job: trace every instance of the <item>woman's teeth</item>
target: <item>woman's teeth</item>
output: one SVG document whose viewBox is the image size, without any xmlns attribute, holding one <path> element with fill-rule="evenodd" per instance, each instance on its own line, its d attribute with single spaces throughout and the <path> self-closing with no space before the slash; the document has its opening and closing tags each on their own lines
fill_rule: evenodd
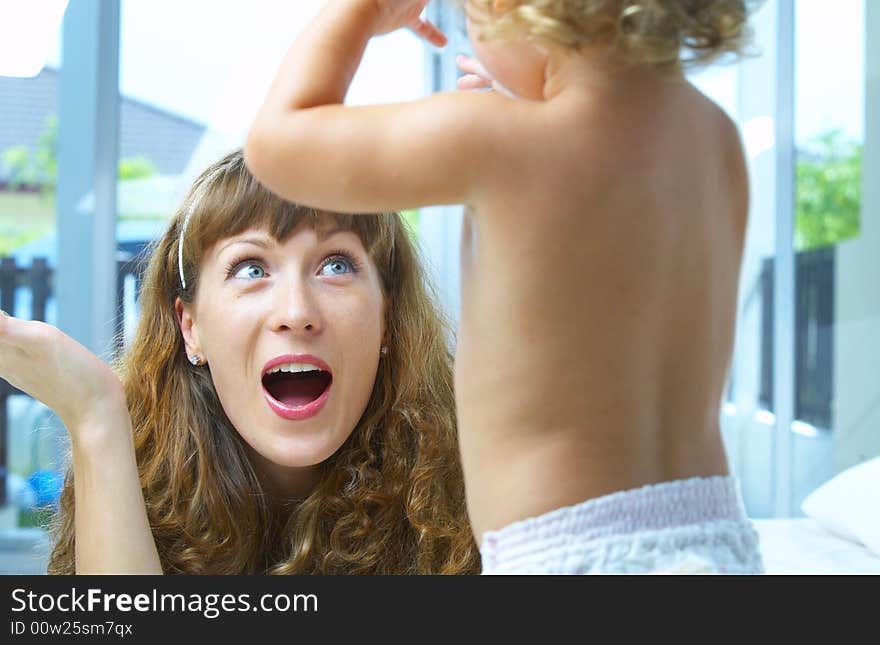
<svg viewBox="0 0 880 645">
<path fill-rule="evenodd" d="M 290 363 L 278 365 L 268 371 L 267 374 L 272 374 L 280 372 L 286 372 L 291 373 L 300 372 L 321 371 L 321 369 L 314 365 L 306 363 Z"/>
</svg>

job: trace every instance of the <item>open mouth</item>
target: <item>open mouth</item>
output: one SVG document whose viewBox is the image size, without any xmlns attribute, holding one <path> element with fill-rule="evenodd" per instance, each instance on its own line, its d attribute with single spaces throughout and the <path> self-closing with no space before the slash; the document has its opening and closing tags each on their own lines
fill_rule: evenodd
<svg viewBox="0 0 880 645">
<path fill-rule="evenodd" d="M 310 365 L 306 369 L 298 371 L 286 371 L 287 365 L 278 370 L 270 372 L 264 375 L 262 381 L 266 393 L 279 404 L 285 408 L 292 410 L 308 406 L 322 397 L 328 390 L 332 382 L 332 375 L 326 371 Z"/>
</svg>

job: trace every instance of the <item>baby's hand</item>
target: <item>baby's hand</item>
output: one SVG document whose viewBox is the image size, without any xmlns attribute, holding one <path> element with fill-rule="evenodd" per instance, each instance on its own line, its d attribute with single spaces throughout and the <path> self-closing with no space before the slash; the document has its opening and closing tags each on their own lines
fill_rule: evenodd
<svg viewBox="0 0 880 645">
<path fill-rule="evenodd" d="M 462 55 L 456 56 L 456 63 L 459 68 L 465 75 L 458 78 L 457 83 L 458 88 L 462 90 L 491 89 L 512 98 L 514 95 L 508 90 L 494 79 L 479 61 L 475 58 Z"/>
<path fill-rule="evenodd" d="M 422 19 L 421 15 L 429 0 L 375 0 L 378 12 L 378 18 L 375 29 L 376 36 L 404 27 L 408 28 L 429 43 L 438 47 L 443 47 L 447 41 L 446 37 L 431 21 Z"/>
<path fill-rule="evenodd" d="M 92 420 L 107 414 L 125 410 L 125 396 L 120 381 L 108 366 L 88 350 L 53 326 L 41 322 L 20 320 L 0 312 L 0 376 L 14 386 L 42 402 L 57 413 L 71 434 Z"/>
<path fill-rule="evenodd" d="M 458 78 L 457 83 L 458 88 L 462 90 L 487 89 L 492 88 L 494 80 L 488 72 L 477 59 L 459 54 L 456 58 L 456 63 L 458 67 L 465 75 Z"/>
</svg>

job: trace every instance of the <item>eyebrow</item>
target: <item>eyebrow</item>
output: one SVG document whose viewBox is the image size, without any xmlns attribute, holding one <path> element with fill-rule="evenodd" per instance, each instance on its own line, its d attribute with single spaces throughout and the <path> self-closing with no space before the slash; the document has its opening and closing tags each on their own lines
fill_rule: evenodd
<svg viewBox="0 0 880 645">
<path fill-rule="evenodd" d="M 270 245 L 268 238 L 261 236 L 251 236 L 251 237 L 231 239 L 218 250 L 218 254 L 222 252 L 229 247 L 236 244 L 252 244 L 263 248 L 268 249 Z"/>
<path fill-rule="evenodd" d="M 324 242 L 329 238 L 341 233 L 350 233 L 354 234 L 354 232 L 348 229 L 337 227 L 332 229 L 322 230 L 316 230 L 317 237 L 320 242 Z"/>
<path fill-rule="evenodd" d="M 250 237 L 236 238 L 230 240 L 218 249 L 217 253 L 220 254 L 229 247 L 238 244 L 252 244 L 265 249 L 269 249 L 272 243 L 268 236 L 248 236 Z M 355 234 L 354 232 L 345 228 L 337 227 L 332 229 L 320 230 L 315 230 L 319 242 L 324 242 L 335 235 L 348 233 Z"/>
</svg>

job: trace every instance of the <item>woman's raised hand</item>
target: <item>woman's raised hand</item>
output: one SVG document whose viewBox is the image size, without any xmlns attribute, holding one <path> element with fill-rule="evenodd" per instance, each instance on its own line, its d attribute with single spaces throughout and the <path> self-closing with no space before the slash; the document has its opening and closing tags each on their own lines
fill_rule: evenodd
<svg viewBox="0 0 880 645">
<path fill-rule="evenodd" d="M 77 442 L 76 429 L 89 425 L 92 420 L 123 412 L 127 414 L 124 391 L 118 378 L 107 365 L 91 352 L 55 327 L 42 322 L 21 320 L 0 312 L 0 377 L 19 389 L 45 404 L 57 414 L 70 432 L 72 440 Z"/>
<path fill-rule="evenodd" d="M 374 0 L 378 10 L 378 18 L 375 29 L 377 35 L 388 33 L 403 27 L 408 28 L 420 37 L 431 44 L 442 48 L 447 42 L 447 38 L 432 22 L 421 17 L 424 8 L 428 4 L 428 0 Z"/>
<path fill-rule="evenodd" d="M 139 478 L 131 429 L 131 422 L 121 382 L 108 366 L 91 352 L 53 326 L 41 322 L 16 319 L 0 312 L 0 377 L 54 410 L 65 425 L 71 438 L 75 485 L 76 573 L 163 573 L 150 527 Z"/>
</svg>

